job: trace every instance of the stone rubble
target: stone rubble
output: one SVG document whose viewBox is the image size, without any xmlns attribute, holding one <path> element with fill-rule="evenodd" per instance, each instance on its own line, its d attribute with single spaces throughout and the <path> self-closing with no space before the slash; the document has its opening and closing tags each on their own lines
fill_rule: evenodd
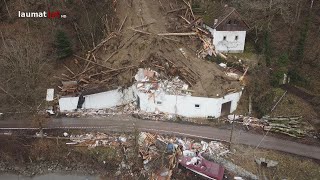
<svg viewBox="0 0 320 180">
<path fill-rule="evenodd" d="M 190 95 L 192 94 L 188 91 L 189 85 L 184 82 L 177 76 L 173 78 L 169 79 L 162 78 L 159 73 L 150 69 L 151 68 L 147 69 L 140 68 L 135 76 L 136 83 L 136 87 L 140 92 L 147 93 L 153 93 L 159 94 L 164 93 L 170 95 Z"/>
</svg>

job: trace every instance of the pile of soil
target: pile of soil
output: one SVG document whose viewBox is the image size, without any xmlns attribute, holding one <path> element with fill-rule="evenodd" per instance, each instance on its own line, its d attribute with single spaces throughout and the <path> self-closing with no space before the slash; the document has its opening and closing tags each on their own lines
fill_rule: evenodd
<svg viewBox="0 0 320 180">
<path fill-rule="evenodd" d="M 154 65 L 148 61 L 163 61 L 163 58 L 175 65 L 173 71 L 184 69 L 191 75 L 194 82 L 190 82 L 191 88 L 194 92 L 194 96 L 220 97 L 224 95 L 231 89 L 242 90 L 239 81 L 230 81 L 224 73 L 221 67 L 213 63 L 197 57 L 197 51 L 201 46 L 201 41 L 196 36 L 192 37 L 170 36 L 159 36 L 160 33 L 175 32 L 191 32 L 183 26 L 184 22 L 178 15 L 184 16 L 185 11 L 171 13 L 167 13 L 169 10 L 186 7 L 183 2 L 177 1 L 177 3 L 166 3 L 159 1 L 138 0 L 128 4 L 127 1 L 119 1 L 116 12 L 120 23 L 121 31 L 117 37 L 110 40 L 101 47 L 95 54 L 97 60 L 106 66 L 116 69 L 128 66 L 145 67 L 149 66 L 150 68 L 159 72 L 163 71 L 162 63 Z M 133 83 L 133 77 L 138 69 L 131 69 L 117 74 L 116 80 L 118 86 L 128 86 Z M 133 28 L 147 33 L 136 32 Z"/>
</svg>

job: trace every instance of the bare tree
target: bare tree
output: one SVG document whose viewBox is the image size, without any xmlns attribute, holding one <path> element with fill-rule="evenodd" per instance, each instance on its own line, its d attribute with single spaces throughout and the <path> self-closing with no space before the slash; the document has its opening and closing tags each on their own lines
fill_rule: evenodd
<svg viewBox="0 0 320 180">
<path fill-rule="evenodd" d="M 6 7 L 6 9 L 11 20 L 12 17 L 7 4 L 6 0 L 3 0 Z"/>
<path fill-rule="evenodd" d="M 21 104 L 22 105 L 30 110 L 30 107 L 36 107 L 41 99 L 43 99 L 45 87 L 41 86 L 46 83 L 46 76 L 49 70 L 44 48 L 45 47 L 43 43 L 34 38 L 29 35 L 22 35 L 14 39 L 7 39 L 2 36 L 2 42 L 3 46 L 0 50 L 0 85 L 3 93 L 1 99 L 7 102 L 6 106 L 12 107 L 21 108 Z"/>
</svg>

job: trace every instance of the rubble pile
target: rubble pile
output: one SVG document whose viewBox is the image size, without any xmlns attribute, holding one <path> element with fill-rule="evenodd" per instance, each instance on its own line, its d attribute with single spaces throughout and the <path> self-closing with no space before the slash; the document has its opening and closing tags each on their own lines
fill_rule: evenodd
<svg viewBox="0 0 320 180">
<path fill-rule="evenodd" d="M 122 144 L 127 145 L 127 137 L 123 135 L 118 137 L 111 136 L 104 133 L 96 132 L 98 133 L 90 133 L 79 135 L 70 135 L 69 137 L 71 142 L 65 143 L 69 145 L 84 146 L 90 148 L 94 148 L 100 146 L 106 147 L 109 146 L 114 146 L 112 147 L 119 146 L 121 142 Z M 64 136 L 68 136 L 68 134 L 64 133 Z"/>
<path fill-rule="evenodd" d="M 79 117 L 103 117 L 119 115 L 132 115 L 132 116 L 137 118 L 146 120 L 163 121 L 169 120 L 170 121 L 174 121 L 178 119 L 181 120 L 185 121 L 189 121 L 192 119 L 178 115 L 170 114 L 158 111 L 152 112 L 147 112 L 140 110 L 137 106 L 136 102 L 132 102 L 122 106 L 113 107 L 115 108 L 102 109 L 96 110 L 98 109 L 78 109 L 77 111 L 73 112 L 69 112 L 65 114 L 65 116 L 74 118 Z"/>
<path fill-rule="evenodd" d="M 114 108 L 100 109 L 78 109 L 77 111 L 73 112 L 69 112 L 65 114 L 68 117 L 78 117 L 95 116 L 103 117 L 110 116 L 119 115 L 128 114 L 126 115 L 133 114 L 138 114 L 139 112 L 139 110 L 137 108 L 136 102 L 132 102 L 125 105 L 113 107 Z"/>
<path fill-rule="evenodd" d="M 149 113 L 141 111 L 137 111 L 139 112 L 133 115 L 141 119 L 149 120 L 160 121 L 170 120 L 174 120 L 178 117 L 176 115 L 172 115 L 170 114 L 157 111 L 153 113 Z"/>
<path fill-rule="evenodd" d="M 79 86 L 77 81 L 62 81 L 62 87 L 58 86 L 61 90 L 61 95 L 65 95 L 77 93 L 81 90 Z"/>
<path fill-rule="evenodd" d="M 189 86 L 184 82 L 177 76 L 169 80 L 168 79 L 164 80 L 161 78 L 159 73 L 150 69 L 150 68 L 146 69 L 140 68 L 135 76 L 136 84 L 137 89 L 141 92 L 146 93 L 158 93 L 156 94 L 164 93 L 170 95 L 191 95 L 191 93 L 187 91 Z"/>
<path fill-rule="evenodd" d="M 62 136 L 68 137 L 71 142 L 67 142 L 66 144 L 71 145 L 91 148 L 102 147 L 112 147 L 117 148 L 121 147 L 125 148 L 125 151 L 129 151 L 137 147 L 139 151 L 132 151 L 138 153 L 138 157 L 142 159 L 143 172 L 150 177 L 166 178 L 169 179 L 177 166 L 179 158 L 188 157 L 201 157 L 201 154 L 204 153 L 219 157 L 225 156 L 229 152 L 226 146 L 219 142 L 213 141 L 209 142 L 201 141 L 199 142 L 191 139 L 185 138 L 184 139 L 175 137 L 165 136 L 145 132 L 141 132 L 138 134 L 126 135 L 128 134 L 110 135 L 98 132 L 96 133 L 90 133 L 79 135 L 70 135 L 65 132 Z M 131 162 L 128 162 L 123 166 L 127 169 L 132 169 L 132 167 L 126 167 Z M 122 163 L 120 165 L 122 168 Z"/>
<path fill-rule="evenodd" d="M 206 56 L 210 55 L 209 56 L 215 55 L 216 56 L 215 48 L 213 44 L 212 43 L 211 37 L 210 39 L 209 37 L 199 34 L 198 35 L 199 39 L 202 40 L 203 44 L 203 45 L 202 49 L 199 50 L 198 55 L 199 58 L 203 58 L 203 60 Z"/>
<path fill-rule="evenodd" d="M 263 128 L 265 125 L 266 124 L 265 121 L 254 117 L 249 116 L 235 115 L 228 115 L 227 121 L 231 123 L 233 122 L 235 123 L 239 123 L 245 126 L 249 129 L 249 127 L 256 128 Z"/>
</svg>

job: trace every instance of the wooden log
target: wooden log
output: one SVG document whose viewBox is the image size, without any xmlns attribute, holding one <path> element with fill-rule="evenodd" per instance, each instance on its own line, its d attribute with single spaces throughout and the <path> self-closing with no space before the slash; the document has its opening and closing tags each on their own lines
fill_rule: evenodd
<svg viewBox="0 0 320 180">
<path fill-rule="evenodd" d="M 228 59 L 227 58 L 224 54 L 220 53 L 217 53 L 217 55 L 218 55 L 224 59 Z"/>
<path fill-rule="evenodd" d="M 162 37 L 162 38 L 176 42 L 181 42 L 178 40 L 174 40 L 176 39 L 169 38 L 165 36 Z"/>
<path fill-rule="evenodd" d="M 62 73 L 61 75 L 69 79 L 69 80 L 73 79 L 67 75 Z"/>
<path fill-rule="evenodd" d="M 195 18 L 195 17 L 191 6 L 189 2 L 187 2 L 184 0 L 183 1 L 188 7 L 190 11 L 193 18 L 194 20 Z"/>
<path fill-rule="evenodd" d="M 75 75 L 75 74 L 71 69 L 64 65 L 63 65 L 71 74 Z"/>
<path fill-rule="evenodd" d="M 185 8 L 177 8 L 179 9 L 170 10 L 172 11 L 167 11 L 166 14 L 173 13 L 179 11 L 187 9 Z"/>
<path fill-rule="evenodd" d="M 164 58 L 167 62 L 171 63 L 173 66 L 177 67 L 176 64 L 171 61 L 171 60 Z"/>
<path fill-rule="evenodd" d="M 159 65 L 153 64 L 155 66 L 163 70 L 165 70 L 165 68 L 164 67 Z"/>
<path fill-rule="evenodd" d="M 112 80 L 114 78 L 109 78 L 105 79 L 99 82 L 99 84 Z"/>
<path fill-rule="evenodd" d="M 115 70 L 113 68 L 107 67 L 98 63 L 92 61 L 79 56 L 74 54 L 74 56 L 82 60 L 89 62 L 98 66 L 106 68 L 111 70 Z"/>
<path fill-rule="evenodd" d="M 106 39 L 102 41 L 95 47 L 90 51 L 89 52 L 89 53 L 93 53 L 97 50 L 103 45 L 111 39 L 117 36 L 116 33 L 111 33 Z"/>
<path fill-rule="evenodd" d="M 302 116 L 294 116 L 292 117 L 263 117 L 263 119 L 270 121 L 287 121 L 294 120 L 298 120 L 302 119 Z"/>
<path fill-rule="evenodd" d="M 179 17 L 180 17 L 184 20 L 185 20 L 189 25 L 190 23 L 191 22 L 184 17 L 180 15 Z"/>
<path fill-rule="evenodd" d="M 80 76 L 93 68 L 95 67 L 93 66 L 91 67 L 86 69 L 82 72 L 74 76 L 73 78 L 75 78 L 79 76 Z"/>
<path fill-rule="evenodd" d="M 195 32 L 189 32 L 185 33 L 161 33 L 156 35 L 163 36 L 186 36 L 197 35 L 197 33 Z"/>
<path fill-rule="evenodd" d="M 76 81 L 62 81 L 62 84 L 64 88 L 68 87 L 72 87 L 77 86 L 78 82 Z"/>
<path fill-rule="evenodd" d="M 144 31 L 138 30 L 133 28 L 129 28 L 132 30 L 136 32 L 138 32 L 144 34 L 151 35 L 152 33 Z"/>
<path fill-rule="evenodd" d="M 83 82 L 87 84 L 91 83 L 90 82 L 82 78 L 78 81 Z"/>
<path fill-rule="evenodd" d="M 200 19 L 201 21 L 201 17 L 199 17 L 195 19 L 189 23 L 188 28 L 191 28 L 192 26 L 196 26 L 196 24 Z"/>
<path fill-rule="evenodd" d="M 128 67 L 118 68 L 120 69 L 115 69 L 107 71 L 100 71 L 105 74 L 112 72 L 119 71 L 125 69 L 133 68 L 134 67 L 138 67 L 136 66 L 126 66 Z"/>
<path fill-rule="evenodd" d="M 94 54 L 92 54 L 92 56 L 94 60 L 94 62 L 97 62 L 97 60 Z"/>
<path fill-rule="evenodd" d="M 151 22 L 149 23 L 144 24 L 137 26 L 133 27 L 133 29 L 139 28 L 150 25 L 155 23 L 156 22 Z"/>
<path fill-rule="evenodd" d="M 189 28 L 193 26 L 193 24 L 196 28 L 198 30 L 206 34 L 209 34 L 209 32 L 208 32 L 205 30 L 204 30 L 200 27 L 194 24 L 199 20 L 199 18 L 191 22 L 184 17 L 180 15 L 179 17 L 180 17 L 184 20 L 189 24 L 188 27 Z"/>
<path fill-rule="evenodd" d="M 117 52 L 118 54 L 118 51 L 114 51 L 104 62 L 106 62 L 112 58 Z"/>
<path fill-rule="evenodd" d="M 96 73 L 89 76 L 89 78 L 91 78 L 95 76 L 103 74 L 100 72 L 98 73 Z"/>
<path fill-rule="evenodd" d="M 127 14 L 122 22 L 121 26 L 119 28 L 118 32 L 121 32 L 123 26 L 128 16 Z"/>
</svg>

